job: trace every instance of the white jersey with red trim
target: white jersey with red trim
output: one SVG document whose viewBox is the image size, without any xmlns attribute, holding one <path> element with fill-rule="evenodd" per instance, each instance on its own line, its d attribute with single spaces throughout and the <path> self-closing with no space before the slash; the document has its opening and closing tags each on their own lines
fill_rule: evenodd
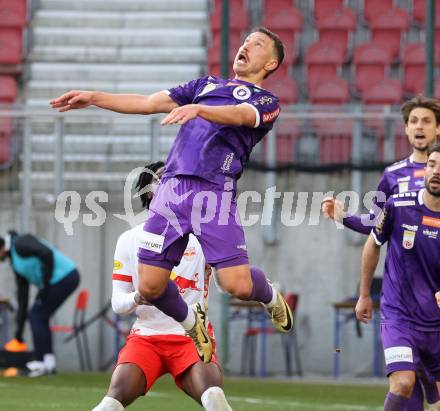
<svg viewBox="0 0 440 411">
<path fill-rule="evenodd" d="M 138 236 L 143 233 L 143 223 L 121 234 L 117 243 L 114 258 L 112 305 L 116 313 L 127 314 L 136 310 L 137 318 L 131 329 L 131 333 L 142 335 L 158 335 L 169 334 L 184 335 L 185 331 L 179 323 L 153 306 L 145 305 L 136 305 L 134 298 L 135 293 L 138 288 L 137 253 L 139 246 Z M 183 298 L 188 305 L 200 302 L 208 304 L 209 283 L 211 276 L 211 268 L 205 275 L 205 259 L 200 245 L 196 237 L 190 234 L 188 243 L 180 264 L 173 268 L 170 278 L 175 282 Z M 208 322 L 208 330 L 213 336 L 212 325 Z"/>
</svg>

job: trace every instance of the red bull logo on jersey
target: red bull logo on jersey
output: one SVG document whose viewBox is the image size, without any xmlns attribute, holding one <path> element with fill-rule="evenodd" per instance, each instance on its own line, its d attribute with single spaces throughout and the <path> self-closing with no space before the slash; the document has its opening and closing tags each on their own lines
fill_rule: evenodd
<svg viewBox="0 0 440 411">
<path fill-rule="evenodd" d="M 170 276 L 170 279 L 175 282 L 177 286 L 179 289 L 180 294 L 184 294 L 186 290 L 203 291 L 197 286 L 198 280 L 198 273 L 194 273 L 194 279 L 189 279 L 172 272 Z"/>
</svg>

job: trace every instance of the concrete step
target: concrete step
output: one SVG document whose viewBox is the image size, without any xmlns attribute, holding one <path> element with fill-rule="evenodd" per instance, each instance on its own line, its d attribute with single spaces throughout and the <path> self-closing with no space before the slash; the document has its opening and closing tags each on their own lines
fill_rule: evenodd
<svg viewBox="0 0 440 411">
<path fill-rule="evenodd" d="M 30 66 L 30 80 L 42 80 L 61 81 L 67 79 L 71 80 L 92 81 L 153 81 L 182 83 L 202 75 L 200 65 L 195 64 L 169 65 L 153 64 L 149 65 L 137 64 L 84 64 L 74 63 L 70 64 L 62 63 L 58 64 L 52 63 L 32 63 Z"/>
<path fill-rule="evenodd" d="M 165 11 L 141 11 L 137 12 L 101 11 L 79 10 L 81 11 L 69 10 L 47 10 L 43 9 L 36 12 L 32 21 L 32 27 L 38 27 L 89 28 L 113 28 L 148 29 L 169 27 L 174 29 L 199 27 L 201 29 L 206 29 L 208 22 L 206 10 L 173 12 L 169 10 Z"/>
<path fill-rule="evenodd" d="M 27 58 L 27 62 L 56 62 L 95 63 L 111 63 L 118 62 L 122 63 L 175 64 L 206 64 L 206 52 L 204 47 L 166 47 L 162 48 L 154 47 L 99 47 L 77 46 L 52 46 L 36 45 L 32 49 Z"/>
<path fill-rule="evenodd" d="M 77 154 L 65 153 L 63 157 L 65 163 L 106 163 L 114 164 L 115 163 L 123 163 L 128 167 L 146 163 L 149 157 L 148 153 L 142 155 L 138 153 L 136 154 L 124 154 L 120 153 L 116 154 L 101 154 L 97 153 L 93 154 L 89 153 L 86 154 L 82 153 Z M 55 159 L 55 155 L 50 153 L 33 153 L 31 156 L 32 163 L 54 163 Z"/>
<path fill-rule="evenodd" d="M 79 155 L 83 156 L 94 155 L 103 155 L 104 156 L 116 154 L 123 156 L 135 156 L 135 159 L 140 155 L 144 160 L 150 151 L 151 137 L 148 135 L 138 136 L 96 135 L 92 136 L 88 135 L 66 135 L 64 138 L 64 152 L 66 155 Z M 31 139 L 32 149 L 32 154 L 53 155 L 56 138 L 54 135 L 40 134 L 34 134 Z M 160 142 L 160 152 L 167 154 L 174 140 L 174 135 L 162 135 Z"/>
<path fill-rule="evenodd" d="M 117 93 L 131 93 L 148 95 L 158 91 L 167 89 L 176 85 L 176 83 L 168 82 L 119 82 L 83 81 L 58 81 L 36 80 L 31 80 L 26 85 L 26 96 L 29 98 L 46 99 L 46 105 L 49 100 L 62 94 L 69 90 L 75 89 L 80 90 L 96 90 Z"/>
<path fill-rule="evenodd" d="M 202 46 L 205 40 L 203 30 L 197 29 L 177 29 L 171 28 L 163 29 L 138 29 L 88 28 L 68 28 L 36 27 L 32 30 L 33 38 L 33 44 L 37 45 L 56 46 L 100 46 L 107 47 L 111 46 L 118 47 L 193 47 Z"/>
<path fill-rule="evenodd" d="M 173 12 L 188 11 L 192 11 L 199 12 L 207 9 L 208 5 L 208 0 L 148 0 L 76 0 L 71 2 L 64 0 L 39 0 L 39 8 L 53 10 L 68 10 L 105 11 L 135 12 L 146 11 L 167 11 L 172 10 Z"/>
</svg>

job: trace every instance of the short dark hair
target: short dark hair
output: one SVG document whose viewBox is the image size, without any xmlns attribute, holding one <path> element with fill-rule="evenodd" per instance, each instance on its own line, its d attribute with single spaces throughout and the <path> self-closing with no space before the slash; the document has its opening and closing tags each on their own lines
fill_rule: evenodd
<svg viewBox="0 0 440 411">
<path fill-rule="evenodd" d="M 137 192 L 141 192 L 145 187 L 152 183 L 153 177 L 156 172 L 165 165 L 162 161 L 152 163 L 148 164 L 144 167 L 144 171 L 140 174 L 136 186 Z M 151 197 L 147 196 L 146 192 L 140 195 L 141 202 L 143 207 L 148 209 L 151 202 Z"/>
<path fill-rule="evenodd" d="M 285 48 L 283 43 L 279 36 L 275 33 L 268 29 L 264 27 L 257 27 L 252 30 L 251 33 L 258 32 L 262 33 L 268 36 L 272 40 L 274 44 L 274 48 L 276 55 L 276 56 L 278 63 L 277 67 L 273 70 L 267 73 L 268 74 L 264 77 L 266 78 L 271 74 L 277 70 L 282 63 L 284 59 L 285 55 Z"/>
<path fill-rule="evenodd" d="M 5 244 L 5 239 L 2 237 L 0 237 L 0 249 L 4 248 Z"/>
<path fill-rule="evenodd" d="M 427 154 L 428 154 L 428 158 L 432 153 L 436 152 L 440 153 L 440 144 L 436 144 L 432 146 L 428 149 Z"/>
<path fill-rule="evenodd" d="M 407 125 L 411 111 L 417 108 L 425 108 L 432 111 L 434 113 L 436 120 L 436 124 L 440 124 L 440 104 L 439 100 L 433 98 L 429 98 L 419 94 L 417 96 L 406 102 L 401 106 L 400 110 L 403 116 L 404 123 Z"/>
</svg>

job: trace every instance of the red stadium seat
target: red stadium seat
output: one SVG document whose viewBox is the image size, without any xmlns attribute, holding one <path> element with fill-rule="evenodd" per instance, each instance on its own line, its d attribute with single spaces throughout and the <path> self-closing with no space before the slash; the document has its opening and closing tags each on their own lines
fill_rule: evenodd
<svg viewBox="0 0 440 411">
<path fill-rule="evenodd" d="M 306 52 L 307 76 L 307 84 L 309 92 L 319 83 L 325 81 L 330 80 L 337 76 L 341 65 L 344 60 L 344 52 L 341 48 L 328 43 L 317 42 L 311 45 Z"/>
<path fill-rule="evenodd" d="M 343 6 L 343 0 L 314 0 L 314 15 L 316 20 L 319 20 L 321 17 L 326 16 L 333 13 L 337 10 L 341 9 Z"/>
<path fill-rule="evenodd" d="M 15 101 L 17 96 L 17 88 L 15 80 L 12 76 L 0 75 L 0 103 L 11 103 Z"/>
<path fill-rule="evenodd" d="M 348 47 L 350 33 L 356 29 L 356 14 L 352 9 L 346 8 L 342 8 L 331 12 L 325 15 L 321 15 L 321 17 L 317 19 L 316 26 L 319 31 L 319 38 L 320 42 L 325 42 L 342 47 L 345 53 L 347 51 Z"/>
<path fill-rule="evenodd" d="M 309 93 L 309 98 L 312 104 L 336 105 L 343 104 L 348 102 L 350 96 L 349 87 L 349 83 L 344 79 L 338 77 L 334 77 L 333 79 L 318 83 L 315 87 L 311 89 Z"/>
<path fill-rule="evenodd" d="M 285 46 L 285 62 L 289 65 L 293 64 L 296 56 L 295 49 L 295 34 L 301 31 L 303 22 L 301 13 L 295 8 L 292 6 L 286 9 L 280 8 L 269 13 L 266 9 L 263 18 L 263 26 L 268 27 L 279 35 Z"/>
<path fill-rule="evenodd" d="M 295 161 L 296 153 L 296 147 L 301 134 L 301 130 L 299 120 L 295 119 L 283 119 L 283 121 L 277 121 L 276 129 L 277 143 L 277 163 L 290 163 Z"/>
<path fill-rule="evenodd" d="M 22 34 L 21 29 L 15 28 L 0 28 L 0 64 L 20 64 L 22 61 Z"/>
<path fill-rule="evenodd" d="M 413 20 L 420 24 L 424 25 L 425 24 L 426 14 L 426 0 L 413 0 L 413 9 L 412 16 Z M 437 30 L 440 26 L 440 0 L 435 0 L 436 23 Z"/>
<path fill-rule="evenodd" d="M 397 7 L 395 7 L 373 18 L 370 24 L 372 33 L 372 40 L 377 43 L 390 48 L 394 57 L 398 57 L 400 53 L 401 35 L 403 32 L 407 32 L 409 27 L 409 17 L 407 11 Z"/>
<path fill-rule="evenodd" d="M 362 3 L 364 3 L 364 19 L 370 24 L 376 17 L 386 13 L 389 10 L 393 8 L 393 0 L 366 0 Z"/>
<path fill-rule="evenodd" d="M 0 27 L 18 27 L 20 28 L 26 25 L 27 4 L 26 0 L 0 0 Z"/>
<path fill-rule="evenodd" d="M 229 23 L 229 30 L 232 32 L 237 32 L 242 33 L 248 29 L 248 23 L 249 21 L 247 9 L 245 8 L 243 3 L 240 7 L 239 3 L 235 8 L 231 3 L 229 13 L 230 18 Z M 220 2 L 219 5 L 214 8 L 213 12 L 210 17 L 211 27 L 211 32 L 215 33 L 221 31 L 222 17 L 222 8 Z"/>
<path fill-rule="evenodd" d="M 296 83 L 294 79 L 288 76 L 281 76 L 278 71 L 264 80 L 263 85 L 264 88 L 270 91 L 280 99 L 280 104 L 291 104 L 297 102 L 297 88 Z"/>
<path fill-rule="evenodd" d="M 360 92 L 363 92 L 386 77 L 386 72 L 387 72 L 392 60 L 392 56 L 390 51 L 388 48 L 384 48 L 380 45 L 375 43 L 364 43 L 355 48 L 353 62 L 354 62 L 355 80 L 356 89 Z"/>
<path fill-rule="evenodd" d="M 440 79 L 437 79 L 435 82 L 435 87 L 434 94 L 435 98 L 440 99 Z"/>
<path fill-rule="evenodd" d="M 369 89 L 363 92 L 362 96 L 362 100 L 365 104 L 376 105 L 385 105 L 400 104 L 402 100 L 403 96 L 403 91 L 401 83 L 397 80 L 393 79 L 385 79 L 373 86 Z"/>
<path fill-rule="evenodd" d="M 281 10 L 288 9 L 294 7 L 293 1 L 291 0 L 263 0 L 263 7 L 264 13 L 276 13 Z"/>
<path fill-rule="evenodd" d="M 208 66 L 209 70 L 209 74 L 216 76 L 220 76 L 221 68 L 221 37 L 219 33 L 213 37 L 211 46 L 208 48 L 207 59 Z M 229 40 L 229 77 L 233 77 L 233 72 L 232 67 L 235 56 L 238 50 L 241 45 L 241 39 L 239 33 L 230 33 Z"/>
</svg>

